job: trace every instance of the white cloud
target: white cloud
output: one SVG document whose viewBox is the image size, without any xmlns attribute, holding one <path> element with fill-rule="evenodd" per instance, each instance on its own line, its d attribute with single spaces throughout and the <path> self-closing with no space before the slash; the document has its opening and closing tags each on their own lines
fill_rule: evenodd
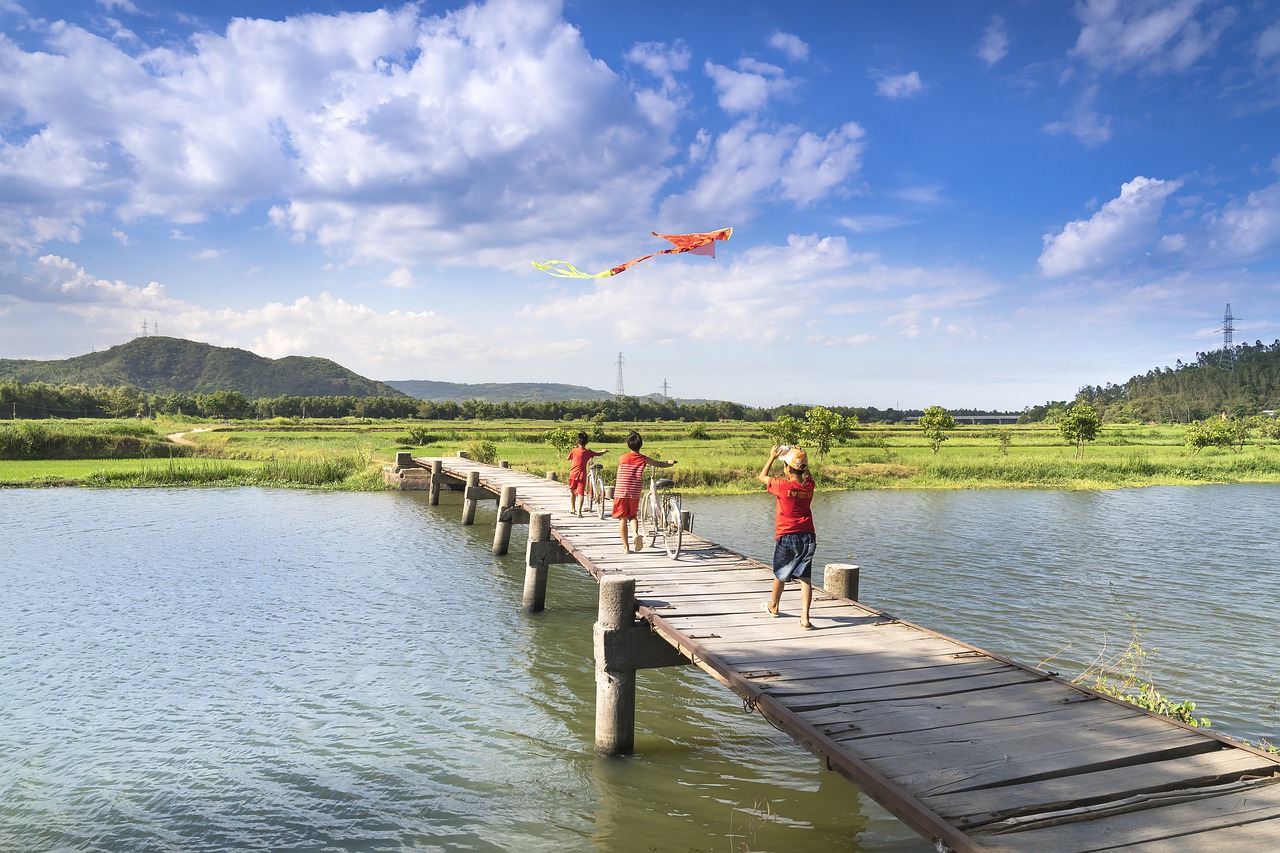
<svg viewBox="0 0 1280 853">
<path fill-rule="evenodd" d="M 712 80 L 720 107 L 730 114 L 758 112 L 768 105 L 771 99 L 789 92 L 794 88 L 794 83 L 786 77 L 782 68 L 750 59 L 739 60 L 737 70 L 708 61 L 704 65 L 705 72 Z"/>
<path fill-rule="evenodd" d="M 420 286 L 409 268 L 399 267 L 392 271 L 387 277 L 386 282 L 390 287 L 401 289 L 407 289 L 416 288 Z"/>
<path fill-rule="evenodd" d="M 1056 277 L 1123 264 L 1144 248 L 1158 240 L 1158 222 L 1165 200 L 1183 184 L 1180 180 L 1166 181 L 1139 176 L 1122 186 L 1120 196 L 1107 202 L 1091 219 L 1070 221 L 1058 234 L 1045 234 L 1044 249 L 1038 261 L 1041 271 L 1047 276 Z"/>
<path fill-rule="evenodd" d="M 975 51 L 981 60 L 989 67 L 993 66 L 1007 55 L 1009 47 L 1009 42 L 1007 26 L 1003 18 L 999 15 L 993 15 L 983 33 L 982 38 Z"/>
<path fill-rule="evenodd" d="M 1088 148 L 1097 148 L 1109 142 L 1112 134 L 1110 117 L 1100 115 L 1095 107 L 1095 103 L 1099 87 L 1095 84 L 1085 88 L 1076 103 L 1072 113 L 1062 120 L 1048 124 L 1045 128 L 1046 132 L 1056 135 L 1066 133 L 1074 136 Z"/>
<path fill-rule="evenodd" d="M 1250 193 L 1243 201 L 1229 204 L 1213 217 L 1209 227 L 1210 245 L 1215 254 L 1228 261 L 1252 260 L 1280 246 L 1280 182 Z"/>
<path fill-rule="evenodd" d="M 893 99 L 903 99 L 913 97 L 923 92 L 924 85 L 918 73 L 914 71 L 898 75 L 893 75 L 883 71 L 874 70 L 869 73 L 877 80 L 876 91 L 877 95 Z"/>
<path fill-rule="evenodd" d="M 207 248 L 189 255 L 194 260 L 203 261 L 216 259 L 222 256 L 225 252 L 217 249 Z"/>
<path fill-rule="evenodd" d="M 767 199 L 782 199 L 803 207 L 842 190 L 861 166 L 861 159 L 865 146 L 865 131 L 855 123 L 848 123 L 821 137 L 792 126 L 768 130 L 753 121 L 744 121 L 734 126 L 716 140 L 709 162 L 695 186 L 685 195 L 669 197 L 662 207 L 661 220 L 695 224 L 706 219 L 740 220 L 751 215 L 758 204 Z"/>
<path fill-rule="evenodd" d="M 1135 69 L 1149 73 L 1182 73 L 1216 49 L 1222 33 L 1235 17 L 1235 10 L 1228 6 L 1212 10 L 1204 18 L 1198 17 L 1205 4 L 1200 0 L 1086 0 L 1075 5 L 1075 12 L 1083 27 L 1070 54 L 1085 60 L 1094 70 L 1119 73 Z"/>
<path fill-rule="evenodd" d="M 776 31 L 769 36 L 768 45 L 782 52 L 792 61 L 805 61 L 809 55 L 809 45 L 794 34 Z"/>
</svg>

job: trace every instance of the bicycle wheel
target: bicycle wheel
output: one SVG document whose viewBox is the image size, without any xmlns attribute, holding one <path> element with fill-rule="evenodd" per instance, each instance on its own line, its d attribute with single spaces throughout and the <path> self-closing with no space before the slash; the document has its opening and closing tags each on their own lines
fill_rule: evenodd
<svg viewBox="0 0 1280 853">
<path fill-rule="evenodd" d="M 640 513 L 641 529 L 643 534 L 651 538 L 651 545 L 656 545 L 659 529 L 658 504 L 652 493 L 646 493 L 642 498 Z"/>
<path fill-rule="evenodd" d="M 594 479 L 593 484 L 597 493 L 597 508 L 598 516 L 601 520 L 606 518 L 605 494 L 605 486 L 602 478 L 598 474 Z"/>
<path fill-rule="evenodd" d="M 679 496 L 672 495 L 665 498 L 665 511 L 664 517 L 665 525 L 664 545 L 669 556 L 674 559 L 678 557 L 681 550 L 683 529 Z"/>
</svg>

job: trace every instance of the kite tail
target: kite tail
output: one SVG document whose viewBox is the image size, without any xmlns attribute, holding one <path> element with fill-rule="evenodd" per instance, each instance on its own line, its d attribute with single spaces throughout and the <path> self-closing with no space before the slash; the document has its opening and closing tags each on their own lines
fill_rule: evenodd
<svg viewBox="0 0 1280 853">
<path fill-rule="evenodd" d="M 612 269 L 593 274 L 584 273 L 568 262 L 560 260 L 549 260 L 543 263 L 531 262 L 534 267 L 555 277 L 574 279 L 588 279 L 603 278 L 615 275 L 617 270 Z"/>
</svg>

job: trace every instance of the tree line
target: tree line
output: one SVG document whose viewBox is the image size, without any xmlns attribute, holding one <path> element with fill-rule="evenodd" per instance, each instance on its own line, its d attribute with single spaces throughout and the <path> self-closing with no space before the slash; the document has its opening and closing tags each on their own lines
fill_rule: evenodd
<svg viewBox="0 0 1280 853">
<path fill-rule="evenodd" d="M 588 420 L 602 415 L 607 422 L 687 421 L 692 422 L 738 421 L 772 422 L 782 418 L 802 418 L 814 407 L 795 403 L 760 409 L 727 401 L 683 402 L 626 396 L 592 401 L 491 402 L 480 400 L 450 401 L 425 401 L 409 397 L 285 396 L 250 398 L 237 391 L 150 394 L 132 386 L 66 385 L 0 379 L 0 418 L 99 418 L 185 416 L 222 419 L 325 418 L 353 417 L 382 419 L 467 420 L 527 419 L 532 420 Z M 922 414 L 922 410 L 881 410 L 874 407 L 829 406 L 826 410 L 855 422 L 891 424 Z M 973 409 L 955 410 L 956 415 L 1000 414 Z"/>
</svg>

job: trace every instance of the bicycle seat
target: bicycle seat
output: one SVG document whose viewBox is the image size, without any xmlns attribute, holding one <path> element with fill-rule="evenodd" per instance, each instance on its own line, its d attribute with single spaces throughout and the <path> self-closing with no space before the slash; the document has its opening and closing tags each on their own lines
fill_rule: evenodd
<svg viewBox="0 0 1280 853">
<path fill-rule="evenodd" d="M 592 470 L 599 471 L 603 469 L 603 465 L 599 463 L 592 463 L 590 466 Z"/>
<path fill-rule="evenodd" d="M 659 489 L 668 489 L 674 487 L 674 481 L 671 479 L 664 478 L 656 481 L 654 486 Z"/>
</svg>

